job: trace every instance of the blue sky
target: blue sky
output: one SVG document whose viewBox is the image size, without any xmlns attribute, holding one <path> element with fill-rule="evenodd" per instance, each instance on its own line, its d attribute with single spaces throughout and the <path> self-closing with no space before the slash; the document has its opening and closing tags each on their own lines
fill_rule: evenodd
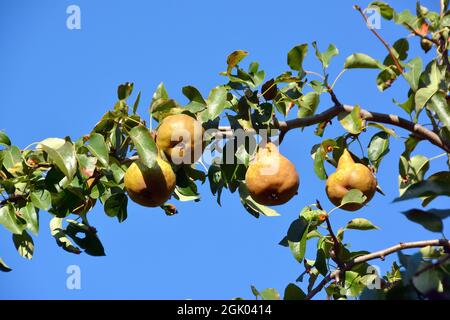
<svg viewBox="0 0 450 320">
<path fill-rule="evenodd" d="M 148 119 L 147 107 L 156 86 L 163 80 L 171 97 L 186 102 L 180 91 L 183 86 L 194 85 L 205 95 L 215 86 L 226 80 L 218 74 L 226 68 L 226 56 L 235 49 L 249 50 L 248 61 L 259 61 L 268 78 L 288 70 L 286 54 L 295 45 L 316 40 L 323 51 L 332 42 L 340 49 L 340 55 L 334 59 L 330 70 L 333 78 L 341 70 L 346 57 L 355 52 L 367 53 L 381 60 L 386 56 L 385 49 L 366 28 L 360 16 L 352 7 L 355 1 L 176 1 L 85 1 L 27 1 L 17 0 L 0 2 L 0 126 L 20 148 L 48 137 L 78 137 L 90 131 L 96 122 L 115 102 L 117 85 L 127 81 L 136 83 L 133 98 L 142 90 L 140 114 Z M 237 296 L 252 298 L 250 284 L 258 288 L 275 287 L 281 291 L 303 271 L 287 249 L 277 245 L 302 207 L 320 199 L 325 208 L 332 208 L 324 193 L 324 183 L 314 176 L 309 149 L 321 139 L 313 135 L 314 128 L 308 128 L 302 133 L 298 130 L 289 133 L 280 149 L 296 166 L 301 178 L 299 196 L 278 209 L 282 217 L 255 219 L 242 208 L 237 195 L 224 194 L 221 208 L 217 205 L 207 185 L 201 187 L 202 202 L 177 204 L 180 214 L 166 217 L 161 210 L 140 207 L 130 202 L 127 221 L 121 224 L 105 215 L 100 204 L 90 214 L 90 222 L 97 228 L 106 251 L 106 258 L 70 254 L 58 248 L 48 230 L 49 214 L 41 211 L 41 231 L 35 242 L 35 255 L 30 263 L 19 257 L 6 230 L 0 228 L 0 255 L 14 270 L 9 273 L 0 273 L 0 298 L 110 299 L 229 299 Z M 402 140 L 391 139 L 391 152 L 382 162 L 377 179 L 387 196 L 376 195 L 367 207 L 356 213 L 338 211 L 330 218 L 336 229 L 355 217 L 366 217 L 382 229 L 368 232 L 348 231 L 345 237 L 354 250 L 377 250 L 398 242 L 433 238 L 437 236 L 408 221 L 400 212 L 420 205 L 418 201 L 391 203 L 397 195 L 397 160 L 403 148 Z M 392 98 L 402 101 L 406 99 L 406 84 L 402 79 L 382 95 L 375 86 L 376 71 L 357 70 L 345 73 L 334 89 L 341 101 L 381 112 L 403 112 L 391 102 Z M 81 9 L 81 30 L 67 30 L 66 7 L 76 3 Z M 81 290 L 68 290 L 66 269 L 70 264 L 81 267 Z M 407 34 L 402 28 L 383 21 L 380 32 L 390 43 Z M 423 143 L 417 151 L 429 157 L 440 154 L 441 150 Z M 310 70 L 321 71 L 310 47 L 305 67 Z M 343 129 L 335 122 L 325 135 L 331 138 L 341 134 Z M 430 173 L 446 168 L 442 158 L 432 162 Z M 429 208 L 444 208 L 447 203 L 445 199 L 437 199 Z M 419 54 L 417 39 L 412 39 L 411 56 Z M 397 10 L 406 8 L 406 1 L 390 1 Z M 324 94 L 320 108 L 324 109 L 332 104 Z M 423 1 L 431 8 L 436 8 L 437 1 Z M 310 246 L 307 256 L 313 260 L 315 251 Z M 366 147 L 371 133 L 361 139 Z M 409 1 L 409 8 L 414 10 L 414 1 Z M 361 154 L 355 145 L 351 151 Z M 387 264 L 377 262 L 383 270 Z M 406 132 L 396 131 L 403 137 Z"/>
</svg>

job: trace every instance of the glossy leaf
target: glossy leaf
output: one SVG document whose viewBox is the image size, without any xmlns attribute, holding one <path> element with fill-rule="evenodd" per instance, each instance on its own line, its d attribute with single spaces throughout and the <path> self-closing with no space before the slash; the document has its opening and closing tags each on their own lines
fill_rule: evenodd
<svg viewBox="0 0 450 320">
<path fill-rule="evenodd" d="M 377 133 L 371 138 L 368 148 L 368 157 L 371 162 L 375 167 L 376 168 L 378 168 L 379 164 L 384 156 L 389 152 L 389 136 L 386 132 L 382 131 Z"/>
<path fill-rule="evenodd" d="M 155 166 L 158 152 L 156 144 L 153 139 L 151 135 L 149 130 L 145 126 L 139 125 L 130 130 L 129 135 L 132 140 L 137 152 L 139 156 L 139 160 L 146 166 L 150 168 Z"/>
<path fill-rule="evenodd" d="M 261 296 L 263 300 L 279 300 L 281 299 L 279 294 L 277 290 L 273 288 L 267 288 L 260 292 Z"/>
<path fill-rule="evenodd" d="M 363 121 L 360 114 L 360 108 L 359 106 L 355 106 L 350 113 L 346 112 L 343 112 L 339 113 L 338 118 L 341 124 L 349 133 L 354 134 L 358 134 L 362 131 L 363 127 Z"/>
<path fill-rule="evenodd" d="M 302 118 L 314 115 L 320 102 L 320 95 L 316 92 L 309 92 L 301 97 L 299 101 L 299 103 L 298 118 Z"/>
<path fill-rule="evenodd" d="M 304 300 L 306 296 L 302 289 L 300 288 L 296 285 L 292 283 L 290 283 L 285 289 L 284 296 L 284 300 Z"/>
<path fill-rule="evenodd" d="M 376 226 L 370 221 L 364 218 L 356 218 L 349 221 L 346 226 L 347 229 L 364 230 L 373 230 L 380 229 Z"/>
<path fill-rule="evenodd" d="M 117 90 L 118 98 L 120 100 L 124 100 L 128 98 L 131 94 L 133 89 L 134 84 L 132 83 L 127 82 L 124 84 L 119 85 L 119 86 Z"/>
<path fill-rule="evenodd" d="M 77 169 L 77 161 L 76 156 L 75 149 L 72 143 L 63 139 L 55 138 L 49 138 L 40 142 L 39 145 L 48 155 L 51 161 L 63 172 L 66 177 L 70 180 L 72 179 Z"/>
<path fill-rule="evenodd" d="M 109 152 L 103 136 L 97 133 L 95 133 L 90 136 L 89 143 L 87 147 L 92 154 L 93 155 L 97 158 L 104 167 L 108 167 L 109 165 Z"/>
<path fill-rule="evenodd" d="M 2 131 L 0 131 L 0 145 L 9 146 L 11 146 L 11 142 L 8 136 Z"/>
<path fill-rule="evenodd" d="M 365 202 L 367 198 L 360 190 L 356 189 L 350 189 L 343 198 L 340 206 L 342 206 L 346 204 L 351 203 L 361 204 Z"/>
<path fill-rule="evenodd" d="M 266 216 L 279 216 L 279 214 L 275 210 L 257 203 L 250 195 L 246 186 L 244 183 L 240 183 L 239 186 L 239 191 L 241 202 L 244 206 L 244 207 L 248 212 L 257 217 L 261 214 L 265 215 Z"/>
<path fill-rule="evenodd" d="M 125 221 L 127 217 L 127 213 L 128 197 L 123 193 L 116 193 L 114 194 L 113 194 L 105 201 L 104 206 L 104 210 L 106 214 L 110 217 L 117 217 L 120 223 L 121 222 Z"/>
<path fill-rule="evenodd" d="M 302 67 L 303 61 L 307 53 L 308 49 L 308 45 L 306 44 L 300 44 L 302 45 L 298 45 L 293 48 L 288 52 L 287 63 L 290 67 L 292 70 L 296 70 L 299 71 L 303 69 Z"/>
<path fill-rule="evenodd" d="M 13 270 L 4 262 L 2 258 L 0 258 L 0 271 L 5 272 L 9 272 Z"/>
<path fill-rule="evenodd" d="M 357 54 L 353 54 L 346 58 L 344 65 L 344 68 L 348 69 L 359 68 L 381 69 L 383 68 L 383 66 L 381 62 L 377 60 L 376 60 L 368 55 L 360 53 L 355 53 Z"/>
<path fill-rule="evenodd" d="M 227 74 L 230 74 L 233 68 L 238 65 L 239 62 L 248 55 L 248 52 L 243 50 L 239 50 L 232 52 L 227 58 Z"/>
<path fill-rule="evenodd" d="M 11 205 L 6 205 L 0 208 L 0 224 L 2 225 L 12 233 L 17 234 L 22 234 L 24 227 L 25 226 L 21 225 L 16 216 L 14 209 Z"/>
<path fill-rule="evenodd" d="M 45 189 L 41 189 L 43 190 L 37 190 L 33 192 L 30 194 L 30 198 L 34 206 L 38 208 L 43 210 L 47 210 L 50 208 L 51 204 L 51 195 L 49 191 Z"/>
<path fill-rule="evenodd" d="M 450 210 L 442 209 L 443 210 L 435 209 L 425 211 L 417 209 L 412 209 L 402 213 L 411 221 L 419 224 L 429 231 L 440 233 L 443 231 L 443 224 L 442 220 L 450 216 Z"/>
<path fill-rule="evenodd" d="M 33 240 L 30 236 L 26 231 L 22 231 L 24 232 L 21 234 L 13 234 L 12 236 L 13 242 L 20 256 L 21 256 L 26 259 L 32 259 L 34 251 L 34 244 Z"/>
<path fill-rule="evenodd" d="M 209 120 L 213 120 L 219 116 L 224 110 L 228 103 L 227 100 L 227 90 L 223 87 L 219 86 L 213 89 L 212 89 L 208 97 L 208 101 L 207 102 L 208 106 Z"/>
<path fill-rule="evenodd" d="M 427 196 L 439 196 L 441 195 L 450 196 L 450 186 L 448 182 L 450 179 L 450 172 L 442 171 L 434 174 L 427 179 L 416 183 L 412 185 L 399 197 L 394 200 L 394 202 L 412 199 L 415 198 Z"/>
<path fill-rule="evenodd" d="M 33 234 L 38 235 L 39 229 L 39 218 L 38 213 L 33 203 L 29 202 L 24 207 L 20 208 L 19 212 L 22 219 L 25 220 L 26 224 L 26 228 L 30 230 Z"/>
<path fill-rule="evenodd" d="M 393 8 L 386 3 L 382 1 L 373 1 L 375 2 L 371 2 L 368 6 L 368 8 L 377 8 L 379 11 L 382 17 L 386 19 L 387 20 L 392 20 L 393 16 L 394 16 L 394 12 Z"/>
<path fill-rule="evenodd" d="M 73 245 L 71 241 L 66 235 L 62 225 L 63 218 L 54 217 L 50 222 L 50 228 L 51 234 L 55 239 L 58 245 L 59 246 L 63 248 L 64 250 L 72 253 L 79 254 L 81 253 L 80 249 Z"/>
</svg>

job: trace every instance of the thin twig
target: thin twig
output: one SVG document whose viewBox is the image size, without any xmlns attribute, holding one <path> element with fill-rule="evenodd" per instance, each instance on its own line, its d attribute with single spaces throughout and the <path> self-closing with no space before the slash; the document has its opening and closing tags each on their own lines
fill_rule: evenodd
<svg viewBox="0 0 450 320">
<path fill-rule="evenodd" d="M 388 44 L 374 28 L 369 28 L 369 29 L 382 43 L 385 46 L 389 53 L 396 67 L 399 71 L 401 73 L 403 73 L 403 68 L 395 55 L 393 48 Z M 368 19 L 364 12 L 363 11 L 360 6 L 354 4 L 354 8 L 360 13 L 364 20 L 367 25 L 368 25 Z"/>
<path fill-rule="evenodd" d="M 429 240 L 401 243 L 379 251 L 357 257 L 347 263 L 341 268 L 339 268 L 330 273 L 326 276 L 322 280 L 317 286 L 308 293 L 305 299 L 309 300 L 314 297 L 317 293 L 321 291 L 326 284 L 337 277 L 338 277 L 341 272 L 349 270 L 356 265 L 372 260 L 377 259 L 383 259 L 387 256 L 393 253 L 406 249 L 421 248 L 429 246 L 450 247 L 450 240 L 444 239 L 435 239 Z"/>
</svg>

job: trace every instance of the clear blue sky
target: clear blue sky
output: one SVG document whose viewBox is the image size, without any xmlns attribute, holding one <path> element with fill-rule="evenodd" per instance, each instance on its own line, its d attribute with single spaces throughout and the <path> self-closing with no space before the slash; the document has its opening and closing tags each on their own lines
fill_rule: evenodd
<svg viewBox="0 0 450 320">
<path fill-rule="evenodd" d="M 48 137 L 79 136 L 89 132 L 101 115 L 115 104 L 117 84 L 133 80 L 137 91 L 142 90 L 140 114 L 146 117 L 152 93 L 160 81 L 164 82 L 171 96 L 185 103 L 180 89 L 186 85 L 195 85 L 206 95 L 212 87 L 225 82 L 217 73 L 225 69 L 226 55 L 237 48 L 249 51 L 248 61 L 259 61 L 269 78 L 287 70 L 286 53 L 295 45 L 316 40 L 323 50 L 332 42 L 341 50 L 330 69 L 333 77 L 341 70 L 345 57 L 355 52 L 364 52 L 382 60 L 386 51 L 366 28 L 360 16 L 352 7 L 356 1 L 174 1 L 91 1 L 85 0 L 33 1 L 13 0 L 0 2 L 0 126 L 20 148 Z M 321 140 L 313 134 L 314 128 L 290 132 L 280 150 L 296 164 L 301 177 L 299 196 L 278 209 L 282 217 L 255 219 L 242 208 L 237 195 L 223 194 L 223 207 L 218 207 L 207 186 L 202 186 L 202 202 L 177 204 L 181 213 L 172 217 L 165 216 L 160 209 L 142 208 L 130 202 L 128 220 L 121 224 L 105 215 L 100 204 L 90 213 L 90 221 L 98 229 L 107 257 L 69 254 L 58 247 L 48 231 L 49 214 L 41 211 L 41 231 L 35 242 L 35 255 L 31 262 L 24 260 L 15 252 L 9 232 L 0 227 L 0 255 L 14 270 L 9 273 L 0 273 L 0 298 L 39 298 L 74 299 L 78 298 L 197 299 L 229 299 L 237 296 L 251 298 L 250 284 L 259 288 L 274 287 L 281 291 L 303 271 L 287 249 L 277 245 L 302 207 L 320 199 L 326 208 L 332 208 L 324 193 L 324 182 L 315 177 L 309 152 L 312 145 Z M 355 249 L 377 250 L 401 241 L 433 238 L 437 236 L 408 221 L 400 212 L 419 205 L 418 200 L 392 204 L 397 194 L 398 155 L 403 151 L 403 141 L 391 139 L 391 153 L 383 160 L 378 178 L 386 196 L 376 195 L 367 208 L 356 213 L 337 211 L 330 217 L 336 229 L 358 215 L 372 220 L 381 230 L 368 232 L 348 231 L 346 237 Z M 357 70 L 345 74 L 335 89 L 341 101 L 381 112 L 403 112 L 391 102 L 392 98 L 402 101 L 406 98 L 406 84 L 402 79 L 382 95 L 375 86 L 375 71 Z M 73 264 L 79 265 L 82 273 L 82 290 L 66 290 L 66 267 Z M 66 25 L 66 9 L 71 3 L 81 7 L 82 30 L 67 30 Z M 407 34 L 405 30 L 383 21 L 381 32 L 390 43 Z M 442 152 L 423 143 L 418 150 L 430 157 Z M 414 8 L 414 1 L 391 1 L 396 9 Z M 320 71 L 310 48 L 306 69 Z M 342 128 L 336 122 L 326 135 L 333 138 L 342 132 Z M 433 162 L 430 172 L 445 168 L 442 158 Z M 447 204 L 444 198 L 431 203 L 431 208 L 442 208 Z M 323 95 L 320 109 L 330 106 L 329 98 Z M 435 9 L 438 1 L 422 1 Z M 417 53 L 417 42 L 414 38 L 412 54 Z M 309 247 L 309 258 L 313 259 L 315 250 Z M 371 134 L 362 139 L 365 146 Z M 357 1 L 364 5 L 369 1 Z"/>
</svg>

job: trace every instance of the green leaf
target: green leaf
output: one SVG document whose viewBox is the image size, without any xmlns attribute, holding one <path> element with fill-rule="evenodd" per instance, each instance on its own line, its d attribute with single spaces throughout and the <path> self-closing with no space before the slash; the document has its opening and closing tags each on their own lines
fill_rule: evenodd
<svg viewBox="0 0 450 320">
<path fill-rule="evenodd" d="M 109 165 L 109 152 L 103 136 L 102 135 L 97 133 L 93 133 L 90 137 L 88 146 L 87 147 L 92 154 L 93 155 L 97 158 L 104 167 L 108 167 Z"/>
<path fill-rule="evenodd" d="M 437 270 L 430 269 L 423 272 L 418 275 L 413 277 L 412 282 L 415 289 L 424 294 L 427 294 L 435 292 L 442 292 L 442 280 L 441 282 L 442 277 L 441 272 Z M 429 263 L 422 265 L 428 266 L 431 264 Z M 420 267 L 419 269 L 418 271 L 420 271 Z"/>
<path fill-rule="evenodd" d="M 120 100 L 124 100 L 128 98 L 131 94 L 133 89 L 134 84 L 132 83 L 127 82 L 124 84 L 119 85 L 117 91 L 119 101 Z"/>
<path fill-rule="evenodd" d="M 377 128 L 396 138 L 398 138 L 398 136 L 393 129 L 388 128 L 383 125 L 379 123 L 375 123 L 371 122 L 366 125 L 372 127 Z"/>
<path fill-rule="evenodd" d="M 0 131 L 0 145 L 9 146 L 11 146 L 11 142 L 8 136 L 2 131 Z"/>
<path fill-rule="evenodd" d="M 364 289 L 366 287 L 364 283 L 361 282 L 361 277 L 357 272 L 351 271 L 346 271 L 344 275 L 345 278 L 344 283 L 344 292 L 343 292 L 346 296 L 355 297 L 359 296 L 359 295 Z"/>
<path fill-rule="evenodd" d="M 74 145 L 70 142 L 63 139 L 55 138 L 49 138 L 44 140 L 39 143 L 38 148 L 42 148 L 48 155 L 50 159 L 64 174 L 70 181 L 76 173 L 77 167 L 77 162 L 75 150 Z"/>
<path fill-rule="evenodd" d="M 261 296 L 263 300 L 279 300 L 281 299 L 279 294 L 277 290 L 273 288 L 268 288 L 261 291 Z"/>
<path fill-rule="evenodd" d="M 382 131 L 375 134 L 371 139 L 368 148 L 368 157 L 372 164 L 378 169 L 380 163 L 382 159 L 389 151 L 389 137 L 388 133 Z"/>
<path fill-rule="evenodd" d="M 192 112 L 196 112 L 200 111 L 205 108 L 207 104 L 198 89 L 192 86 L 186 86 L 182 88 L 183 95 L 184 94 L 189 100 L 189 104 L 185 107 L 188 109 Z"/>
<path fill-rule="evenodd" d="M 18 221 L 15 213 L 15 209 L 10 205 L 6 205 L 0 208 L 0 224 L 2 225 L 12 233 L 17 234 L 22 234 L 24 227 L 23 225 L 20 225 L 19 221 Z"/>
<path fill-rule="evenodd" d="M 418 88 L 419 84 L 420 76 L 422 72 L 423 65 L 422 60 L 420 57 L 416 57 L 411 60 L 407 63 L 407 67 L 410 69 L 409 71 L 404 73 L 404 77 L 408 82 L 410 86 L 412 91 L 416 92 Z"/>
<path fill-rule="evenodd" d="M 389 88 L 397 78 L 399 76 L 398 75 L 395 70 L 394 67 L 390 66 L 383 70 L 379 73 L 376 80 L 377 86 L 377 87 L 381 92 Z"/>
<path fill-rule="evenodd" d="M 248 212 L 257 217 L 261 214 L 265 215 L 266 216 L 277 216 L 281 215 L 274 210 L 258 203 L 253 199 L 249 193 L 249 192 L 245 183 L 240 183 L 239 186 L 239 191 L 241 202 L 244 206 L 244 207 Z"/>
<path fill-rule="evenodd" d="M 450 129 L 450 109 L 447 102 L 445 93 L 440 92 L 438 92 L 432 96 L 428 105 L 430 109 L 436 113 L 443 125 Z"/>
<path fill-rule="evenodd" d="M 338 114 L 338 118 L 341 124 L 349 133 L 354 134 L 358 134 L 362 131 L 363 127 L 363 121 L 360 114 L 360 108 L 357 104 L 352 110 L 350 113 L 343 111 Z"/>
<path fill-rule="evenodd" d="M 67 220 L 68 224 L 65 233 L 73 239 L 73 241 L 83 249 L 86 254 L 93 256 L 105 256 L 105 252 L 103 246 L 98 237 L 95 230 L 88 226 L 82 223 L 72 220 Z M 78 234 L 80 233 L 84 234 L 84 237 L 79 237 Z"/>
<path fill-rule="evenodd" d="M 162 99 L 169 99 L 169 96 L 166 90 L 163 82 L 161 82 L 157 87 L 157 88 L 154 93 L 152 97 L 152 103 L 157 100 Z"/>
<path fill-rule="evenodd" d="M 323 180 L 327 179 L 327 174 L 325 170 L 324 163 L 326 155 L 325 153 L 320 150 L 322 148 L 320 148 L 315 152 L 314 157 L 314 171 L 316 175 L 319 179 Z"/>
<path fill-rule="evenodd" d="M 234 67 L 237 66 L 240 61 L 248 55 L 248 52 L 243 50 L 237 50 L 233 52 L 227 57 L 227 74 L 229 75 Z"/>
<path fill-rule="evenodd" d="M 371 2 L 368 6 L 368 8 L 377 8 L 379 11 L 382 17 L 387 20 L 392 20 L 392 19 L 394 15 L 394 11 L 392 7 L 391 7 L 386 3 L 382 1 L 373 1 L 375 2 Z"/>
<path fill-rule="evenodd" d="M 409 43 L 407 39 L 405 38 L 401 38 L 394 43 L 392 47 L 393 47 L 395 57 L 399 60 L 402 61 L 406 59 L 408 54 L 409 47 Z M 391 55 L 389 54 L 388 54 L 383 62 L 385 66 L 395 65 Z"/>
<path fill-rule="evenodd" d="M 360 190 L 356 189 L 351 189 L 346 193 L 341 202 L 341 205 L 339 206 L 342 206 L 346 204 L 351 203 L 361 204 L 365 202 L 367 198 Z"/>
<path fill-rule="evenodd" d="M 261 295 L 260 294 L 260 293 L 254 285 L 251 285 L 251 289 L 252 293 L 255 297 L 256 298 Z"/>
<path fill-rule="evenodd" d="M 326 51 L 322 53 L 320 53 L 317 47 L 317 43 L 313 42 L 312 44 L 316 52 L 317 57 L 321 62 L 324 69 L 328 68 L 330 62 L 333 57 L 338 55 L 339 53 L 338 49 L 333 45 L 335 44 L 330 44 Z"/>
<path fill-rule="evenodd" d="M 316 92 L 309 92 L 301 97 L 299 101 L 299 103 L 298 118 L 302 118 L 314 115 L 316 111 L 320 101 L 320 96 L 321 95 Z"/>
<path fill-rule="evenodd" d="M 356 53 L 357 54 L 353 54 L 346 58 L 344 65 L 344 68 L 348 69 L 359 68 L 379 69 L 383 69 L 384 67 L 380 61 L 374 59 L 366 54 Z"/>
<path fill-rule="evenodd" d="M 362 218 L 356 218 L 349 221 L 346 226 L 347 229 L 364 230 L 375 230 L 380 228 L 376 226 L 372 223 L 372 222 L 366 219 Z"/>
<path fill-rule="evenodd" d="M 16 249 L 21 256 L 26 259 L 32 259 L 34 251 L 34 243 L 32 239 L 29 234 L 25 231 L 24 230 L 22 234 L 13 234 L 12 238 Z"/>
<path fill-rule="evenodd" d="M 134 103 L 133 108 L 133 114 L 136 114 L 139 104 L 141 96 L 141 91 L 139 91 L 139 92 Z"/>
<path fill-rule="evenodd" d="M 49 209 L 51 205 L 51 195 L 49 191 L 44 189 L 40 190 L 36 190 L 30 194 L 30 198 L 34 206 L 45 211 Z"/>
<path fill-rule="evenodd" d="M 128 197 L 123 193 L 116 193 L 114 194 L 113 194 L 105 201 L 104 206 L 104 210 L 106 214 L 110 217 L 117 217 L 120 223 L 126 220 L 127 216 L 127 211 Z"/>
<path fill-rule="evenodd" d="M 296 285 L 292 283 L 290 283 L 285 289 L 284 296 L 284 300 L 304 300 L 306 296 L 302 289 L 300 288 Z"/>
<path fill-rule="evenodd" d="M 19 212 L 21 216 L 20 217 L 24 220 L 26 221 L 26 228 L 28 228 L 33 234 L 37 235 L 39 231 L 39 220 L 38 213 L 33 203 L 29 202 L 24 207 L 20 208 Z"/>
<path fill-rule="evenodd" d="M 437 209 L 434 209 L 426 211 L 421 210 L 417 209 L 412 209 L 401 213 L 403 213 L 406 216 L 408 220 L 419 224 L 428 230 L 433 232 L 442 233 L 443 229 L 443 222 L 442 220 L 450 216 L 450 210 L 446 209 L 441 210 Z"/>
<path fill-rule="evenodd" d="M 142 125 L 138 125 L 129 131 L 129 135 L 132 140 L 137 152 L 139 156 L 139 160 L 146 166 L 150 168 L 154 167 L 156 165 L 156 161 L 158 153 L 157 147 L 150 133 L 149 129 Z"/>
<path fill-rule="evenodd" d="M 306 251 L 307 236 L 310 223 L 308 223 L 304 217 L 294 220 L 288 231 L 287 238 L 290 249 L 294 257 L 298 262 L 302 262 L 305 255 Z"/>
<path fill-rule="evenodd" d="M 308 45 L 306 44 L 300 44 L 302 45 L 298 45 L 293 48 L 288 52 L 287 63 L 289 65 L 291 69 L 299 71 L 303 69 L 302 68 L 303 61 L 307 53 L 308 49 Z"/>
<path fill-rule="evenodd" d="M 1 153 L 3 157 L 3 165 L 8 172 L 15 176 L 16 176 L 18 172 L 22 171 L 22 162 L 23 160 L 20 149 L 16 146 L 13 146 L 8 149 L 2 150 Z"/>
<path fill-rule="evenodd" d="M 211 91 L 208 97 L 208 102 L 207 100 L 208 107 L 209 119 L 212 120 L 216 119 L 224 110 L 228 103 L 227 102 L 227 91 L 225 87 L 219 86 L 211 90 Z"/>
<path fill-rule="evenodd" d="M 393 200 L 396 202 L 415 198 L 424 197 L 445 195 L 446 196 L 450 196 L 450 184 L 447 182 L 450 181 L 450 172 L 442 171 L 434 174 L 427 179 L 413 184 L 399 197 Z"/>
<path fill-rule="evenodd" d="M 438 66 L 436 61 L 432 61 L 427 67 L 425 71 L 423 72 L 421 77 L 424 77 L 424 82 L 428 86 L 421 88 L 416 92 L 415 96 L 415 100 L 416 112 L 420 111 L 428 102 L 435 93 L 437 92 L 441 85 L 442 80 L 445 78 L 445 71 L 442 71 Z"/>
<path fill-rule="evenodd" d="M 5 272 L 9 272 L 13 270 L 3 261 L 4 260 L 0 258 L 0 271 Z"/>
<path fill-rule="evenodd" d="M 81 253 L 80 249 L 74 246 L 70 240 L 66 235 L 64 230 L 62 226 L 62 223 L 63 219 L 61 218 L 55 217 L 51 219 L 50 224 L 50 228 L 51 234 L 55 239 L 58 245 L 59 246 L 63 248 L 65 250 L 72 253 L 79 254 Z"/>
<path fill-rule="evenodd" d="M 317 248 L 316 259 L 314 265 L 314 266 L 319 272 L 321 274 L 325 277 L 328 272 L 328 268 L 327 259 L 328 254 L 326 251 L 326 239 L 327 238 L 324 237 L 320 238 L 317 244 Z"/>
</svg>

